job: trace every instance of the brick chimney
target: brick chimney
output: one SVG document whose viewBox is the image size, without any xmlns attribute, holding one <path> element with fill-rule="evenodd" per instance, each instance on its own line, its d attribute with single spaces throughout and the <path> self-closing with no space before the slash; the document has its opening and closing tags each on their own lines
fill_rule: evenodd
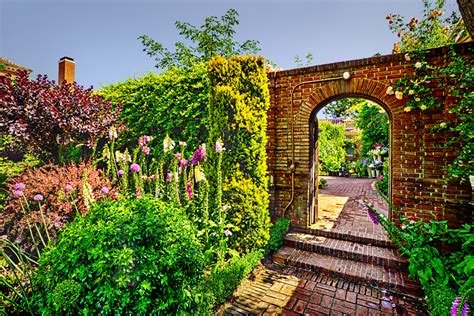
<svg viewBox="0 0 474 316">
<path fill-rule="evenodd" d="M 75 64 L 74 59 L 65 56 L 60 59 L 59 62 L 58 84 L 61 84 L 64 80 L 69 83 L 73 83 L 75 80 Z"/>
</svg>

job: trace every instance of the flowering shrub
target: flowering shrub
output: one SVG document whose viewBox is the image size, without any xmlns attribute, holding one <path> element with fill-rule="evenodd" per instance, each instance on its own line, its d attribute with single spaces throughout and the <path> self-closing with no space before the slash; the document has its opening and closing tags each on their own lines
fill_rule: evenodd
<svg viewBox="0 0 474 316">
<path fill-rule="evenodd" d="M 55 239 L 60 228 L 65 224 L 72 221 L 78 213 L 83 216 L 87 213 L 89 205 L 92 201 L 115 197 L 116 190 L 110 180 L 103 176 L 102 172 L 88 163 L 84 163 L 58 166 L 48 165 L 38 169 L 29 169 L 20 175 L 11 179 L 8 185 L 10 196 L 2 213 L 0 225 L 3 229 L 2 234 L 8 235 L 10 240 L 15 240 L 28 252 L 32 252 L 34 247 L 28 228 L 37 223 L 41 227 L 43 226 L 41 222 L 43 217 L 48 227 L 51 238 Z"/>
<path fill-rule="evenodd" d="M 142 198 L 136 199 L 95 203 L 87 217 L 78 217 L 62 231 L 56 246 L 43 253 L 40 261 L 37 275 L 34 281 L 35 289 L 32 301 L 40 313 L 53 314 L 87 314 L 94 315 L 117 314 L 128 314 L 145 315 L 195 313 L 202 302 L 199 297 L 200 293 L 193 290 L 203 277 L 204 265 L 201 247 L 195 238 L 196 232 L 194 227 L 183 212 L 182 208 L 153 199 Z"/>
<path fill-rule="evenodd" d="M 0 125 L 2 125 L 2 132 L 13 136 L 15 142 L 27 144 L 35 154 L 45 162 L 61 162 L 67 150 L 80 146 L 91 149 L 101 137 L 105 137 L 110 127 L 116 122 L 119 105 L 114 109 L 111 104 L 92 92 L 92 88 L 86 89 L 76 83 L 72 84 L 65 83 L 57 85 L 40 74 L 36 80 L 29 79 L 26 72 L 20 72 L 14 77 L 0 77 Z"/>
<path fill-rule="evenodd" d="M 228 59 L 217 57 L 210 61 L 208 72 L 211 87 L 209 109 L 209 143 L 213 144 L 219 141 L 225 144 L 226 153 L 223 157 L 222 164 L 223 201 L 231 207 L 221 212 L 225 221 L 235 226 L 233 235 L 229 237 L 229 247 L 241 253 L 249 252 L 253 249 L 264 247 L 269 237 L 270 220 L 268 210 L 268 185 L 266 148 L 267 138 L 266 132 L 267 124 L 267 112 L 269 105 L 268 79 L 264 67 L 264 58 L 248 57 L 232 57 Z M 209 151 L 207 176 L 210 183 L 215 183 L 218 178 L 219 163 L 221 146 L 217 146 L 215 151 Z M 220 202 L 211 206 L 211 212 L 220 213 L 221 209 Z M 211 196 L 215 196 L 216 190 L 211 187 Z"/>
</svg>

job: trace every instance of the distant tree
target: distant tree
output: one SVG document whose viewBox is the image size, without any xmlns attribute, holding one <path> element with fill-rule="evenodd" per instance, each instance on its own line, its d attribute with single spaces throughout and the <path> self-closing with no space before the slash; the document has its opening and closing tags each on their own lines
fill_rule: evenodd
<svg viewBox="0 0 474 316">
<path fill-rule="evenodd" d="M 186 41 L 192 43 L 188 45 L 184 42 L 179 41 L 175 43 L 175 51 L 173 52 L 147 35 L 142 35 L 137 38 L 141 41 L 144 47 L 143 51 L 156 60 L 156 67 L 163 70 L 170 69 L 174 67 L 188 67 L 196 63 L 208 61 L 213 57 L 218 55 L 228 57 L 235 55 L 256 54 L 261 50 L 258 46 L 259 42 L 252 40 L 247 40 L 242 43 L 237 42 L 234 38 L 235 32 L 235 26 L 239 24 L 238 13 L 235 9 L 229 9 L 220 19 L 214 16 L 207 17 L 202 25 L 199 28 L 186 22 L 176 21 L 175 26 L 179 31 L 179 35 L 183 36 Z"/>
<path fill-rule="evenodd" d="M 371 148 L 374 143 L 383 143 L 388 145 L 389 129 L 389 118 L 386 112 L 378 105 L 372 102 L 366 102 L 362 107 L 356 119 L 356 125 L 361 131 L 360 139 L 362 144 L 361 151 L 363 157 Z"/>
<path fill-rule="evenodd" d="M 324 107 L 324 113 L 328 116 L 333 118 L 348 117 L 355 117 L 359 111 L 363 103 L 367 103 L 367 100 L 359 98 L 344 98 L 333 101 Z"/>
<path fill-rule="evenodd" d="M 334 124 L 330 122 L 320 120 L 318 124 L 320 131 L 318 135 L 318 149 L 319 161 L 325 171 L 332 172 L 338 172 L 341 165 L 344 163 L 346 154 L 345 149 L 346 136 L 345 135 L 345 129 L 343 124 Z"/>
<path fill-rule="evenodd" d="M 303 67 L 309 66 L 312 64 L 314 56 L 313 55 L 313 54 L 308 52 L 306 56 L 305 57 L 306 61 L 304 62 L 302 58 L 298 55 L 295 55 L 294 60 L 296 67 L 300 68 Z"/>
</svg>

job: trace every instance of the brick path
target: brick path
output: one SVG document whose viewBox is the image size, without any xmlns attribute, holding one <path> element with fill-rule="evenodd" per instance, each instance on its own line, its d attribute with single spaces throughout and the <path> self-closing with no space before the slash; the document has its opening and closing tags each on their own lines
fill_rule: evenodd
<svg viewBox="0 0 474 316">
<path fill-rule="evenodd" d="M 223 308 L 223 315 L 240 314 L 271 315 L 275 314 L 300 315 L 415 315 L 424 313 L 422 300 L 417 298 L 423 296 L 419 284 L 407 278 L 407 259 L 401 258 L 382 228 L 373 224 L 365 212 L 360 209 L 357 201 L 363 197 L 368 198 L 379 210 L 387 215 L 388 206 L 370 187 L 371 179 L 360 179 L 328 177 L 328 188 L 320 190 L 319 222 L 310 228 L 292 231 L 286 236 L 284 245 L 273 257 L 273 262 L 267 262 L 254 279 L 245 281 Z"/>
</svg>

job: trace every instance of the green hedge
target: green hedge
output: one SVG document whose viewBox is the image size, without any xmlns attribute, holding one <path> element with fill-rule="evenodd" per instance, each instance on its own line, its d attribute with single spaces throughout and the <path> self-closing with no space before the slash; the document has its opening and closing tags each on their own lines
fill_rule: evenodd
<svg viewBox="0 0 474 316">
<path fill-rule="evenodd" d="M 169 70 L 159 75 L 152 73 L 138 79 L 130 79 L 124 82 L 108 85 L 97 93 L 114 103 L 121 103 L 123 108 L 120 115 L 128 129 L 121 134 L 118 143 L 122 146 L 135 147 L 137 138 L 142 135 L 148 135 L 157 137 L 149 145 L 152 149 L 152 154 L 156 155 L 162 152 L 162 141 L 167 133 L 174 141 L 187 141 L 189 150 L 193 150 L 207 140 L 208 104 L 209 89 L 206 68 L 203 64 L 198 64 L 190 68 Z"/>
<path fill-rule="evenodd" d="M 46 315 L 69 314 L 100 315 L 115 315 L 174 314 L 185 312 L 194 313 L 202 304 L 202 296 L 194 291 L 203 279 L 204 263 L 201 246 L 196 240 L 196 231 L 181 208 L 155 200 L 144 198 L 118 202 L 110 201 L 95 205 L 86 217 L 76 217 L 73 223 L 66 227 L 61 234 L 56 245 L 42 255 L 34 285 L 34 295 L 32 300 L 40 313 Z"/>
<path fill-rule="evenodd" d="M 322 165 L 323 170 L 329 172 L 339 172 L 339 168 L 345 161 L 346 154 L 345 149 L 345 142 L 346 138 L 345 133 L 345 129 L 343 124 L 335 124 L 325 121 L 319 121 L 318 128 L 322 131 L 318 133 L 319 153 L 319 160 Z"/>
<path fill-rule="evenodd" d="M 210 79 L 209 125 L 209 144 L 214 144 L 218 140 L 222 141 L 226 150 L 222 163 L 223 181 L 223 202 L 230 205 L 225 215 L 227 223 L 233 225 L 233 234 L 230 240 L 230 247 L 242 253 L 248 252 L 255 248 L 263 248 L 268 240 L 270 223 L 268 208 L 269 197 L 268 186 L 266 144 L 267 112 L 269 105 L 268 79 L 264 67 L 264 59 L 260 57 L 246 56 L 238 56 L 229 58 L 217 57 L 210 61 L 208 69 L 208 75 Z M 210 168 L 208 176 L 212 181 L 216 176 L 217 157 L 214 150 L 209 150 Z"/>
</svg>

